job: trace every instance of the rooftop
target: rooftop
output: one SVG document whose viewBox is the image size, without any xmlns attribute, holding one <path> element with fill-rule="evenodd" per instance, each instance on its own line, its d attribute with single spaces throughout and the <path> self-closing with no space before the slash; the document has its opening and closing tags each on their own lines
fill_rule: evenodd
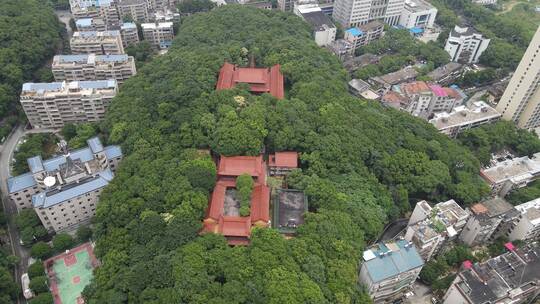
<svg viewBox="0 0 540 304">
<path fill-rule="evenodd" d="M 246 83 L 250 85 L 251 92 L 256 93 L 269 93 L 279 99 L 284 99 L 284 78 L 280 70 L 280 65 L 275 65 L 270 68 L 245 68 L 236 66 L 226 62 L 221 69 L 218 79 L 216 89 L 219 90 L 232 88 L 239 83 Z"/>
<path fill-rule="evenodd" d="M 499 117 L 502 115 L 493 108 L 482 101 L 472 103 L 470 106 L 457 106 L 450 113 L 444 112 L 435 114 L 434 118 L 429 121 L 438 129 L 442 130 L 453 127 L 458 126 L 466 125 L 481 121 L 488 119 L 494 119 Z"/>
<path fill-rule="evenodd" d="M 424 262 L 418 253 L 414 245 L 404 240 L 399 240 L 392 243 L 380 243 L 363 252 L 363 258 L 364 262 L 362 267 L 366 267 L 367 271 L 373 282 L 379 282 L 396 276 L 399 274 L 424 266 Z"/>
<path fill-rule="evenodd" d="M 357 91 L 361 93 L 369 89 L 370 87 L 370 85 L 364 81 L 360 79 L 353 79 L 348 83 L 350 87 Z"/>
<path fill-rule="evenodd" d="M 470 207 L 471 211 L 476 215 L 484 214 L 491 218 L 499 216 L 513 209 L 514 207 L 504 199 L 497 196 L 488 200 L 481 202 L 483 203 L 478 203 Z"/>
<path fill-rule="evenodd" d="M 144 29 L 172 29 L 173 25 L 173 22 L 157 22 L 155 23 L 142 23 L 141 26 Z"/>
<path fill-rule="evenodd" d="M 76 22 L 76 26 L 79 27 L 87 27 L 92 26 L 92 18 L 81 18 L 83 19 L 78 19 Z"/>
<path fill-rule="evenodd" d="M 536 199 L 528 202 L 515 206 L 516 209 L 534 225 L 540 225 L 540 198 Z"/>
<path fill-rule="evenodd" d="M 525 180 L 530 179 L 540 173 L 540 153 L 536 153 L 532 158 L 527 157 L 527 156 L 504 161 L 496 163 L 495 165 L 487 169 L 481 170 L 481 176 L 485 179 L 489 181 L 489 183 L 498 184 L 508 180 L 516 183 Z"/>
<path fill-rule="evenodd" d="M 463 66 L 462 64 L 454 62 L 449 62 L 449 63 L 443 66 L 439 67 L 427 74 L 427 76 L 431 78 L 434 81 L 438 81 L 447 76 L 461 69 Z"/>
<path fill-rule="evenodd" d="M 414 95 L 424 93 L 429 93 L 430 91 L 430 87 L 426 82 L 422 81 L 413 81 L 415 82 L 405 83 L 400 85 L 400 88 L 402 92 L 408 95 Z"/>
<path fill-rule="evenodd" d="M 92 64 L 102 62 L 125 62 L 129 61 L 130 57 L 126 54 L 101 55 L 91 54 L 83 54 L 79 55 L 55 55 L 53 61 L 53 65 L 64 64 L 83 63 Z"/>
<path fill-rule="evenodd" d="M 461 27 L 457 25 L 451 31 L 449 35 L 449 37 L 453 37 L 470 36 L 476 34 L 481 34 L 472 27 Z"/>
<path fill-rule="evenodd" d="M 405 9 L 411 12 L 421 12 L 433 9 L 437 9 L 429 3 L 425 1 L 421 0 L 406 0 L 405 3 Z"/>
<path fill-rule="evenodd" d="M 236 177 L 246 173 L 252 176 L 252 177 L 263 178 L 266 172 L 265 167 L 264 161 L 262 155 L 257 156 L 233 156 L 229 157 L 221 155 L 218 168 L 218 176 L 232 176 Z"/>
<path fill-rule="evenodd" d="M 274 206 L 273 227 L 284 233 L 293 233 L 298 226 L 304 223 L 304 215 L 308 210 L 308 205 L 307 198 L 303 191 L 291 189 L 278 189 L 277 200 Z"/>
<path fill-rule="evenodd" d="M 84 90 L 92 90 L 96 89 L 111 90 L 116 90 L 117 86 L 116 80 L 96 80 L 94 81 L 83 81 L 63 82 L 41 83 L 24 83 L 22 89 L 21 95 L 45 94 L 50 92 L 54 93 L 59 92 L 76 92 Z"/>
<path fill-rule="evenodd" d="M 80 38 L 91 38 L 104 37 L 102 38 L 109 37 L 115 37 L 120 36 L 120 32 L 117 30 L 113 30 L 111 31 L 86 31 L 82 32 L 78 31 L 73 33 L 73 39 Z"/>
<path fill-rule="evenodd" d="M 128 23 L 124 23 L 121 25 L 121 29 L 136 29 L 137 27 L 135 23 L 134 23 L 126 22 Z"/>
<path fill-rule="evenodd" d="M 417 77 L 418 73 L 412 66 L 408 66 L 398 71 L 381 76 L 371 78 L 375 81 L 383 84 L 394 85 L 413 79 Z"/>
<path fill-rule="evenodd" d="M 330 20 L 330 18 L 319 9 L 318 11 L 313 11 L 302 13 L 301 14 L 304 19 L 316 30 L 324 30 L 328 28 L 335 28 L 335 27 L 334 23 Z"/>
<path fill-rule="evenodd" d="M 290 151 L 285 151 L 283 152 L 276 152 L 276 153 L 269 156 L 269 166 L 278 167 L 293 168 L 297 168 L 298 166 L 298 152 Z"/>
<path fill-rule="evenodd" d="M 350 28 L 345 31 L 355 37 L 362 36 L 364 34 L 359 28 L 353 27 L 354 28 Z"/>
</svg>

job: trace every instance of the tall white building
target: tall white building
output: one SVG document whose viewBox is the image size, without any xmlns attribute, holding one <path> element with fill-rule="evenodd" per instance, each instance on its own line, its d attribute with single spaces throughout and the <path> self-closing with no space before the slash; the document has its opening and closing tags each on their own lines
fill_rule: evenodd
<svg viewBox="0 0 540 304">
<path fill-rule="evenodd" d="M 113 174 L 122 158 L 122 152 L 119 146 L 110 146 L 104 147 L 97 136 L 87 141 L 88 147 L 68 152 L 64 142 L 62 155 L 43 161 L 39 155 L 27 160 L 30 172 L 8 179 L 9 196 L 16 205 L 19 210 L 33 208 L 47 230 L 56 232 L 75 229 L 78 225 L 88 222 L 94 215 L 101 191 L 113 178 Z"/>
<path fill-rule="evenodd" d="M 86 54 L 90 53 L 106 55 L 109 54 L 124 54 L 124 50 L 120 33 L 117 29 L 113 31 L 95 32 L 96 31 L 80 32 L 75 32 L 70 41 L 70 46 L 72 54 Z"/>
<path fill-rule="evenodd" d="M 540 238 L 540 198 L 536 199 L 516 206 L 514 207 L 519 211 L 520 215 L 518 219 L 514 225 L 510 230 L 508 234 L 508 238 L 513 241 L 514 240 L 534 240 Z"/>
<path fill-rule="evenodd" d="M 437 13 L 437 9 L 429 3 L 425 1 L 421 0 L 405 0 L 405 5 L 399 20 L 399 25 L 409 29 L 414 28 L 420 28 L 424 29 L 433 27 Z"/>
<path fill-rule="evenodd" d="M 404 240 L 397 240 L 399 241 L 388 243 L 380 243 L 363 252 L 363 261 L 360 272 L 359 279 L 361 283 L 365 286 L 374 303 L 387 303 L 400 298 L 409 290 L 419 274 L 424 264 L 424 262 L 413 244 Z"/>
<path fill-rule="evenodd" d="M 504 119 L 514 121 L 518 127 L 525 128 L 534 128 L 540 126 L 540 54 L 540 26 L 528 47 L 518 67 L 512 77 L 496 108 L 502 114 Z"/>
<path fill-rule="evenodd" d="M 345 27 L 353 27 L 365 24 L 371 21 L 377 20 L 382 21 L 390 25 L 397 25 L 399 21 L 405 4 L 405 0 L 336 0 L 334 4 L 334 8 L 332 16 Z"/>
<path fill-rule="evenodd" d="M 488 47 L 490 39 L 483 38 L 482 34 L 471 27 L 461 27 L 456 25 L 450 33 L 445 45 L 445 49 L 449 54 L 451 58 L 451 61 L 462 63 L 476 63 L 482 54 Z"/>
<path fill-rule="evenodd" d="M 145 23 L 141 24 L 144 40 L 150 41 L 150 44 L 156 48 L 162 49 L 167 48 L 171 44 L 174 37 L 173 22 L 163 22 L 155 23 Z"/>
<path fill-rule="evenodd" d="M 35 128 L 58 128 L 62 127 L 67 123 L 96 122 L 102 120 L 111 100 L 117 94 L 117 82 L 114 80 L 102 80 L 98 81 L 79 81 L 67 83 L 65 82 L 41 83 L 24 83 L 20 98 L 21 105 L 31 125 Z"/>
<path fill-rule="evenodd" d="M 57 82 L 65 81 L 104 80 L 113 79 L 117 81 L 119 85 L 132 76 L 136 74 L 135 60 L 132 56 L 124 55 L 106 55 L 84 54 L 82 55 L 56 55 L 53 60 L 52 67 L 52 72 Z"/>
</svg>

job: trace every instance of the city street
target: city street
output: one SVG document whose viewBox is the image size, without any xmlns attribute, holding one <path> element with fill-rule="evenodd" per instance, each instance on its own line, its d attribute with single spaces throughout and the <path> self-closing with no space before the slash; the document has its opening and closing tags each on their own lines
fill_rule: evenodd
<svg viewBox="0 0 540 304">
<path fill-rule="evenodd" d="M 7 180 L 10 176 L 10 164 L 13 154 L 18 142 L 27 134 L 42 133 L 49 133 L 57 130 L 46 129 L 36 130 L 24 130 L 24 126 L 18 125 L 13 131 L 3 144 L 1 147 L 0 156 L 0 188 L 2 205 L 8 220 L 8 225 L 7 229 L 12 253 L 20 258 L 20 262 L 14 273 L 16 282 L 20 285 L 21 275 L 26 272 L 28 266 L 29 250 L 19 244 L 19 233 L 15 225 L 14 218 L 17 213 L 16 208 L 8 198 Z M 21 303 L 22 296 L 18 303 Z"/>
</svg>

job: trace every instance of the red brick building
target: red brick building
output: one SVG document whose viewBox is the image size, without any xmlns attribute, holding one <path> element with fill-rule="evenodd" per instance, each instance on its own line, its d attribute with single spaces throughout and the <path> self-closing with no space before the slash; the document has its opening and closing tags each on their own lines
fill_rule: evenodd
<svg viewBox="0 0 540 304">
<path fill-rule="evenodd" d="M 251 93 L 259 94 L 268 93 L 279 99 L 284 99 L 284 77 L 280 70 L 280 65 L 275 65 L 269 68 L 247 68 L 239 67 L 229 63 L 225 62 L 220 71 L 216 89 L 219 90 L 232 88 L 239 83 L 245 83 L 249 85 Z"/>
</svg>

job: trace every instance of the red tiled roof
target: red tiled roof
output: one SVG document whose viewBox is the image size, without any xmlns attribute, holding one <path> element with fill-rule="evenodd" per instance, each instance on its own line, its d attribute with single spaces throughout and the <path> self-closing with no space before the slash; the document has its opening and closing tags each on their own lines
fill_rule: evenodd
<svg viewBox="0 0 540 304">
<path fill-rule="evenodd" d="M 250 217 L 223 216 L 219 219 L 219 232 L 225 236 L 242 237 L 249 237 L 251 230 L 251 221 Z"/>
<path fill-rule="evenodd" d="M 218 170 L 218 175 L 223 176 L 239 176 L 245 173 L 257 178 L 262 177 L 265 173 L 265 165 L 261 154 L 258 156 L 234 156 L 230 157 L 222 156 L 220 158 Z"/>
<path fill-rule="evenodd" d="M 223 212 L 224 204 L 226 189 L 228 187 L 235 187 L 235 181 L 231 180 L 219 180 L 216 184 L 212 194 L 208 209 L 208 217 L 218 221 Z"/>
<path fill-rule="evenodd" d="M 453 97 L 455 99 L 460 99 L 462 98 L 460 94 L 454 89 L 452 88 L 444 87 L 443 89 L 446 93 L 449 96 Z"/>
<path fill-rule="evenodd" d="M 270 219 L 269 214 L 270 190 L 267 186 L 261 184 L 257 184 L 253 189 L 251 200 L 250 218 L 252 223 L 264 226 L 268 226 L 267 225 Z"/>
<path fill-rule="evenodd" d="M 246 83 L 250 85 L 250 91 L 257 93 L 269 93 L 279 99 L 284 99 L 284 79 L 283 75 L 280 71 L 280 65 L 275 65 L 270 68 L 241 68 L 229 63 L 225 62 L 220 71 L 216 88 L 218 90 L 233 88 L 237 83 Z"/>
<path fill-rule="evenodd" d="M 470 208 L 472 212 L 478 215 L 479 214 L 487 213 L 488 211 L 488 210 L 483 204 L 479 203 L 476 204 L 470 207 Z"/>
<path fill-rule="evenodd" d="M 298 166 L 298 152 L 276 152 L 276 153 L 269 156 L 269 166 L 276 167 L 297 168 Z"/>
<path fill-rule="evenodd" d="M 415 81 L 415 82 L 407 83 L 401 85 L 401 88 L 404 93 L 410 95 L 418 94 L 424 92 L 430 92 L 430 88 L 425 81 Z"/>
<path fill-rule="evenodd" d="M 389 91 L 389 92 L 382 96 L 382 101 L 387 103 L 396 104 L 399 108 L 399 105 L 408 103 L 408 99 L 394 91 Z"/>
</svg>

